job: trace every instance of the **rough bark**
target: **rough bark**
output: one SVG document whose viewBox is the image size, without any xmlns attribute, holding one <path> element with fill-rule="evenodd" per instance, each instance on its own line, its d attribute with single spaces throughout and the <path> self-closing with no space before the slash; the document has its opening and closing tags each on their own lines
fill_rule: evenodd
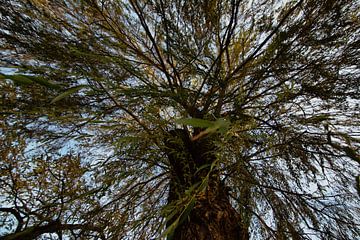
<svg viewBox="0 0 360 240">
<path fill-rule="evenodd" d="M 211 172 L 206 189 L 203 193 L 196 195 L 195 204 L 191 211 L 184 221 L 180 222 L 168 239 L 181 240 L 189 239 L 196 240 L 249 240 L 248 225 L 244 224 L 239 213 L 231 205 L 225 185 L 221 180 L 219 175 L 215 169 Z M 181 129 L 170 131 L 171 137 L 165 142 L 168 149 L 168 156 L 172 172 L 172 177 L 170 183 L 168 202 L 170 204 L 184 196 L 186 190 L 203 179 L 209 171 L 210 167 L 199 170 L 199 168 L 205 165 L 210 165 L 216 158 L 214 152 L 215 149 L 210 137 L 205 137 L 196 141 L 191 141 L 188 132 Z M 178 216 L 175 216 L 168 220 L 168 227 L 172 224 Z"/>
</svg>

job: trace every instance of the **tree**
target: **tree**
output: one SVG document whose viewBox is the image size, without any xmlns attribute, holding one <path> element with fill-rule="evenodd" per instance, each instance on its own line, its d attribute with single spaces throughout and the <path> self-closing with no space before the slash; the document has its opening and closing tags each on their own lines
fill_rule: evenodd
<svg viewBox="0 0 360 240">
<path fill-rule="evenodd" d="M 354 239 L 360 236 L 358 197 L 359 134 L 359 2 L 343 0 L 257 1 L 224 0 L 198 1 L 131 0 L 127 1 L 94 0 L 0 0 L 0 26 L 2 66 L 15 68 L 17 72 L 11 74 L 3 72 L 1 76 L 1 127 L 0 218 L 3 226 L 1 239 L 69 238 L 74 239 L 151 239 L 155 238 L 182 239 Z"/>
</svg>

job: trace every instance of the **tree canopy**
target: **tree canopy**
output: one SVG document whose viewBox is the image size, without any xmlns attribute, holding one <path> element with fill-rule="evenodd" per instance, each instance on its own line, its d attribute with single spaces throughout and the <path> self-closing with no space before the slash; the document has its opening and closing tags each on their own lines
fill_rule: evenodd
<svg viewBox="0 0 360 240">
<path fill-rule="evenodd" d="M 360 89 L 359 85 L 360 3 L 349 0 L 301 0 L 297 1 L 257 0 L 212 0 L 206 1 L 184 0 L 0 0 L 1 91 L 0 114 L 0 233 L 0 239 L 180 239 L 353 239 L 360 237 L 359 176 L 360 123 L 359 118 Z"/>
</svg>

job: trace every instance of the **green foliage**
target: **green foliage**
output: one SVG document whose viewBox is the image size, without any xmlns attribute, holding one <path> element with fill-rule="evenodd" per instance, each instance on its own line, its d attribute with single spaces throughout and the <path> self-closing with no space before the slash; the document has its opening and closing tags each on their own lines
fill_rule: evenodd
<svg viewBox="0 0 360 240">
<path fill-rule="evenodd" d="M 52 104 L 65 98 L 85 88 L 86 88 L 90 87 L 86 85 L 82 85 L 74 87 L 67 89 L 67 90 L 56 97 L 50 102 Z"/>
<path fill-rule="evenodd" d="M 215 123 L 216 122 L 201 119 L 195 118 L 182 118 L 184 119 L 179 119 L 175 121 L 177 123 L 187 125 L 194 127 L 205 128 L 213 127 Z"/>
<path fill-rule="evenodd" d="M 230 121 L 221 118 L 216 120 L 217 121 L 211 121 L 195 118 L 182 118 L 184 119 L 179 119 L 175 121 L 177 123 L 199 128 L 206 128 L 200 134 L 194 137 L 195 140 L 205 135 L 214 133 L 218 131 L 219 132 L 223 134 L 227 131 L 230 125 Z"/>
<path fill-rule="evenodd" d="M 0 79 L 8 79 L 12 80 L 15 84 L 20 85 L 28 85 L 36 83 L 45 87 L 52 89 L 60 89 L 61 87 L 62 86 L 53 83 L 42 77 L 36 76 L 32 76 L 20 74 L 6 75 L 4 75 L 0 74 Z"/>
<path fill-rule="evenodd" d="M 211 202 L 212 223 L 205 224 L 212 230 L 219 219 L 227 226 L 226 216 L 238 216 L 228 220 L 250 234 L 252 239 L 303 239 L 315 237 L 321 239 L 357 239 L 360 235 L 358 222 L 359 190 L 359 107 L 360 99 L 358 62 L 359 2 L 346 0 L 254 1 L 213 0 L 209 1 L 162 1 L 158 0 L 90 1 L 0 0 L 1 66 L 15 66 L 17 73 L 0 73 L 0 222 L 10 214 L 16 222 L 4 237 L 20 236 L 24 239 L 45 239 L 57 234 L 59 239 L 156 239 L 174 234 L 180 225 L 187 226 L 182 234 L 196 234 L 199 226 L 191 217 L 201 212 L 202 202 Z M 232 234 L 209 233 L 209 239 Z M 202 239 L 198 234 L 187 239 Z M 222 209 L 225 203 L 232 208 Z"/>
<path fill-rule="evenodd" d="M 2 78 L 5 79 L 10 79 L 16 83 L 16 84 L 23 85 L 28 85 L 33 83 L 33 81 L 28 77 L 24 75 L 2 75 Z"/>
<path fill-rule="evenodd" d="M 169 224 L 171 225 L 167 227 L 160 237 L 161 238 L 168 237 L 166 238 L 170 240 L 174 238 L 174 235 L 173 235 L 176 228 L 177 227 L 185 221 L 189 216 L 195 205 L 196 201 L 196 200 L 195 196 L 191 196 L 190 200 L 188 200 L 180 213 L 173 209 L 171 210 L 171 214 L 166 216 L 166 217 L 171 219 L 173 217 L 177 214 L 178 214 L 178 216 L 173 223 Z"/>
</svg>

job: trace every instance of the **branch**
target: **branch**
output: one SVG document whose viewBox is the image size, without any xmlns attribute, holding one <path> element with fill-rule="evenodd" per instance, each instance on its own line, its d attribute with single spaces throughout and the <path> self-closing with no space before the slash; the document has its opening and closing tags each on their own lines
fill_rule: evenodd
<svg viewBox="0 0 360 240">
<path fill-rule="evenodd" d="M 149 38 L 153 46 L 158 57 L 159 62 L 162 68 L 162 70 L 166 77 L 170 88 L 174 93 L 174 84 L 176 88 L 177 86 L 177 85 L 176 81 L 172 82 L 170 74 L 169 74 L 159 47 L 154 38 L 145 19 L 143 9 L 140 8 L 137 1 L 130 1 L 130 3 L 138 17 L 142 26 L 145 31 L 146 34 Z"/>
<path fill-rule="evenodd" d="M 106 94 L 116 106 L 125 112 L 130 116 L 146 131 L 149 136 L 152 136 L 152 134 L 149 128 L 140 120 L 138 116 L 135 115 L 135 113 L 125 107 L 125 106 L 115 99 L 115 98 L 105 87 L 100 81 L 99 84 L 100 86 Z"/>
<path fill-rule="evenodd" d="M 10 213 L 17 219 L 18 223 L 17 227 L 15 231 L 15 232 L 19 232 L 22 228 L 23 224 L 23 219 L 20 214 L 16 209 L 12 208 L 0 208 L 0 212 L 5 212 Z"/>
<path fill-rule="evenodd" d="M 233 36 L 237 23 L 237 18 L 239 6 L 241 1 L 236 1 L 238 2 L 232 2 L 231 18 L 227 27 L 224 35 L 222 39 L 221 40 L 219 35 L 219 38 L 220 50 L 217 57 L 216 58 L 213 62 L 206 74 L 196 94 L 194 105 L 195 106 L 197 99 L 199 99 L 201 92 L 210 76 L 212 71 L 215 66 L 222 62 L 221 61 L 221 60 L 223 53 L 227 51 L 231 41 L 231 37 Z M 204 107 L 202 111 L 205 113 L 209 107 L 212 101 L 211 96 L 212 98 L 212 94 L 218 91 L 220 87 L 216 87 L 212 86 L 212 88 L 208 91 L 209 95 L 204 105 Z M 225 84 L 222 84 L 224 85 L 223 87 L 225 91 Z M 219 69 L 215 71 L 219 71 L 221 69 L 217 68 Z M 225 79 L 224 83 L 228 80 Z M 216 78 L 216 73 L 215 76 Z"/>
<path fill-rule="evenodd" d="M 62 224 L 58 221 L 54 221 L 42 226 L 33 226 L 26 229 L 20 232 L 18 232 L 6 235 L 2 237 L 0 237 L 0 240 L 16 240 L 31 239 L 35 239 L 41 235 L 45 233 L 53 233 L 65 230 L 77 230 L 94 231 L 99 233 L 102 240 L 105 240 L 105 237 L 103 233 L 101 228 L 86 224 Z"/>
<path fill-rule="evenodd" d="M 231 73 L 228 76 L 225 80 L 226 81 L 228 81 L 230 79 L 239 71 L 249 62 L 251 61 L 262 48 L 278 31 L 280 28 L 285 22 L 290 15 L 302 4 L 303 0 L 301 0 L 288 11 L 275 28 L 262 42 L 255 50 L 250 56 L 249 56 Z"/>
</svg>

